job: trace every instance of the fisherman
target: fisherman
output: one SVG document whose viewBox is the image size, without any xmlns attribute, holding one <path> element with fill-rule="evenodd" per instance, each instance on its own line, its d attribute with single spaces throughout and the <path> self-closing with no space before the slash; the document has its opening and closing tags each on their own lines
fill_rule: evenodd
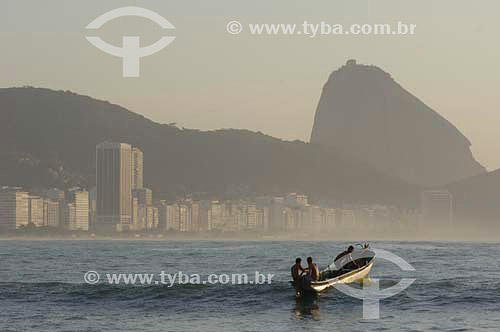
<svg viewBox="0 0 500 332">
<path fill-rule="evenodd" d="M 299 296 L 300 292 L 302 278 L 302 274 L 306 271 L 302 268 L 301 264 L 302 260 L 299 256 L 295 259 L 295 263 L 292 267 L 291 270 L 293 281 L 293 287 L 295 287 L 295 291 L 298 293 L 295 295 Z"/>
<path fill-rule="evenodd" d="M 308 257 L 307 260 L 308 266 L 307 273 L 308 271 L 308 276 L 310 281 L 319 281 L 320 277 L 320 273 L 318 268 L 316 264 L 314 263 L 313 262 L 312 257 Z"/>
<path fill-rule="evenodd" d="M 354 248 L 351 244 L 348 248 L 348 249 L 339 254 L 335 259 L 334 262 L 338 270 L 344 269 L 345 270 L 351 270 L 356 268 L 360 266 L 355 262 L 355 261 L 352 256 L 353 250 L 354 252 Z"/>
<path fill-rule="evenodd" d="M 293 283 L 296 289 L 298 290 L 300 287 L 301 277 L 305 270 L 302 268 L 301 263 L 301 258 L 299 257 L 297 258 L 296 259 L 295 263 L 291 268 L 291 274 L 293 279 Z"/>
</svg>

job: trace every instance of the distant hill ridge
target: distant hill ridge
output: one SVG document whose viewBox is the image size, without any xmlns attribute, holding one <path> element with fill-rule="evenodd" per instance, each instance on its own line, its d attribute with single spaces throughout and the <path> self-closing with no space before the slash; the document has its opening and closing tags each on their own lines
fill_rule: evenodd
<svg viewBox="0 0 500 332">
<path fill-rule="evenodd" d="M 39 88 L 26 87 L 0 89 L 0 153 L 2 160 L 0 167 L 0 185 L 23 185 L 29 187 L 68 186 L 78 184 L 93 187 L 95 172 L 95 145 L 105 140 L 127 142 L 144 150 L 145 184 L 157 192 L 157 197 L 170 198 L 190 193 L 211 196 L 228 196 L 270 194 L 289 192 L 304 192 L 314 197 L 339 202 L 349 202 L 417 205 L 418 188 L 403 181 L 375 170 L 370 166 L 325 147 L 297 141 L 285 141 L 247 130 L 225 130 L 203 131 L 178 128 L 174 126 L 156 123 L 117 105 L 73 93 Z"/>
</svg>

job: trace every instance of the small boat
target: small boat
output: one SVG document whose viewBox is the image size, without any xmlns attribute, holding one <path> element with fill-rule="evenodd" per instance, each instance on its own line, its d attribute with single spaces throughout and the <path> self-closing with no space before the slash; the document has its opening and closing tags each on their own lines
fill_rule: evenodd
<svg viewBox="0 0 500 332">
<path fill-rule="evenodd" d="M 359 282 L 366 278 L 374 265 L 375 253 L 366 247 L 362 249 L 361 254 L 363 258 L 355 259 L 355 262 L 361 267 L 349 270 L 345 270 L 333 271 L 328 268 L 321 272 L 320 279 L 319 281 L 307 281 L 305 277 L 301 279 L 301 283 L 296 290 L 296 297 L 300 297 L 306 294 L 318 294 L 338 284 L 347 284 L 355 282 Z M 293 281 L 290 282 L 293 286 Z"/>
</svg>

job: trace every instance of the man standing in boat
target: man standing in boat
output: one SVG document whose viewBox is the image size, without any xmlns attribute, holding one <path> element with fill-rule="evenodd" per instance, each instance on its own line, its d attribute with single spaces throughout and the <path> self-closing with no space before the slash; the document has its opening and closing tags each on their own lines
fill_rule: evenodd
<svg viewBox="0 0 500 332">
<path fill-rule="evenodd" d="M 346 251 L 344 251 L 337 256 L 334 261 L 335 265 L 336 266 L 338 270 L 344 269 L 345 270 L 349 270 L 357 268 L 359 266 L 355 261 L 352 256 L 353 250 L 354 252 L 354 248 L 351 244 Z"/>
</svg>

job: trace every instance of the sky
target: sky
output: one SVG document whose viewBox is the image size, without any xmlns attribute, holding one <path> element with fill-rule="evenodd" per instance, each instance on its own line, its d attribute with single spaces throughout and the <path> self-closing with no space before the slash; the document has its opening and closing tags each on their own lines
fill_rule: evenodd
<svg viewBox="0 0 500 332">
<path fill-rule="evenodd" d="M 474 156 L 489 170 L 500 168 L 499 130 L 500 118 L 500 100 L 498 93 L 500 78 L 500 45 L 498 41 L 500 1 L 421 0 L 417 1 L 292 1 L 178 0 L 136 1 L 0 0 L 0 87 L 29 85 L 70 91 L 113 102 L 160 123 L 176 123 L 181 127 L 208 130 L 222 128 L 245 128 L 289 140 L 309 140 L 315 111 L 323 85 L 331 72 L 353 57 L 359 63 L 375 65 L 390 73 L 397 82 L 451 122 L 471 140 Z M 323 35 L 312 38 L 306 35 L 251 35 L 247 24 L 280 23 L 301 25 L 305 21 L 317 24 L 324 22 L 330 24 L 395 24 L 399 21 L 416 25 L 415 35 Z M 111 45 L 122 46 L 122 36 L 139 36 L 141 46 L 151 45 L 163 36 L 175 36 L 175 40 L 162 51 L 140 59 L 140 77 L 122 77 L 122 59 L 105 53 L 92 45 L 84 37 L 96 34 Z M 90 22 L 107 11 L 124 6 L 138 6 L 157 12 L 175 26 L 175 30 L 165 30 L 147 18 L 133 17 L 116 18 L 95 31 L 84 29 Z M 234 35 L 226 32 L 227 23 L 235 20 L 242 24 L 243 32 Z"/>
</svg>

